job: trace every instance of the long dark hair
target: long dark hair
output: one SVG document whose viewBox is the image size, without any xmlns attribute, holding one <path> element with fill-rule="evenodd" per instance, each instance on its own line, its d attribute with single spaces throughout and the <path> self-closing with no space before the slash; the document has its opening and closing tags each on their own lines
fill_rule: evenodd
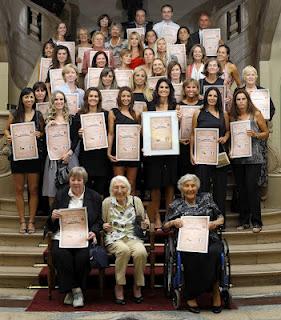
<svg viewBox="0 0 281 320">
<path fill-rule="evenodd" d="M 45 83 L 41 81 L 36 81 L 38 82 L 35 82 L 32 89 L 33 89 L 34 94 L 35 96 L 35 91 L 38 89 L 40 89 L 46 92 L 44 100 L 45 103 L 48 99 L 48 95 L 47 88 Z M 35 97 L 35 102 L 36 100 L 36 95 Z"/>
<path fill-rule="evenodd" d="M 134 104 L 134 96 L 131 88 L 127 86 L 124 86 L 120 88 L 117 98 L 117 105 L 120 110 L 121 104 L 122 106 L 121 100 L 121 96 L 124 91 L 128 91 L 130 93 L 131 97 L 131 101 L 129 107 L 129 112 L 131 116 L 132 116 L 134 120 L 138 120 L 136 118 L 136 114 L 133 108 Z"/>
<path fill-rule="evenodd" d="M 46 57 L 45 54 L 45 49 L 48 44 L 50 44 L 52 46 L 53 50 L 54 53 L 55 49 L 56 46 L 52 40 L 51 39 L 47 41 L 43 44 L 42 51 L 42 57 Z"/>
<path fill-rule="evenodd" d="M 222 114 L 223 116 L 223 107 L 221 94 L 218 88 L 216 87 L 209 87 L 206 91 L 204 95 L 202 111 L 206 110 L 208 106 L 208 95 L 210 91 L 216 91 L 217 95 L 217 102 L 215 106 L 216 111 L 218 111 L 221 117 Z"/>
<path fill-rule="evenodd" d="M 232 102 L 231 110 L 230 111 L 231 117 L 235 120 L 237 120 L 240 114 L 239 110 L 237 106 L 236 99 L 238 94 L 242 94 L 241 93 L 245 95 L 247 100 L 247 113 L 251 115 L 254 115 L 257 110 L 258 110 L 253 103 L 248 92 L 247 92 L 245 88 L 239 88 L 235 90 Z"/>
<path fill-rule="evenodd" d="M 171 60 L 173 61 L 170 61 L 167 67 L 167 76 L 170 81 L 172 81 L 171 76 L 171 72 L 174 66 L 179 66 L 180 70 L 180 82 L 182 82 L 184 78 L 182 71 L 181 65 L 175 60 Z"/>
<path fill-rule="evenodd" d="M 161 83 L 164 82 L 169 86 L 170 92 L 168 98 L 168 110 L 174 110 L 177 104 L 175 97 L 174 89 L 172 84 L 170 80 L 165 77 L 163 77 L 159 79 L 156 85 L 156 87 L 153 93 L 153 97 L 152 104 L 156 106 L 158 106 L 160 103 L 160 97 L 158 93 L 159 88 Z"/>
<path fill-rule="evenodd" d="M 23 96 L 28 95 L 31 93 L 34 93 L 33 89 L 29 87 L 24 87 L 26 88 L 23 88 L 20 94 L 18 105 L 13 115 L 14 115 L 14 122 L 24 122 L 25 118 L 25 108 L 22 100 Z M 32 107 L 34 110 L 36 106 L 35 101 L 35 95 L 34 96 L 34 103 Z"/>
<path fill-rule="evenodd" d="M 108 58 L 107 54 L 103 51 L 97 51 L 92 60 L 92 63 L 91 67 L 97 67 L 97 62 L 96 62 L 98 55 L 102 54 L 102 56 L 103 54 L 106 60 L 106 64 L 105 67 L 109 66 L 108 65 Z"/>
<path fill-rule="evenodd" d="M 182 26 L 178 29 L 177 34 L 177 39 L 175 43 L 176 44 L 181 44 L 179 37 L 179 34 L 180 30 L 184 29 L 188 32 L 189 36 L 191 33 L 189 28 L 185 26 Z M 192 47 L 192 42 L 190 36 L 189 37 L 187 41 L 186 48 L 186 54 L 189 55 L 189 53 Z"/>
<path fill-rule="evenodd" d="M 97 112 L 101 112 L 102 110 L 102 96 L 100 90 L 96 87 L 89 87 L 85 92 L 84 99 L 84 103 L 82 107 L 79 111 L 79 114 L 87 114 L 89 112 L 89 108 L 88 99 L 90 92 L 93 91 L 97 92 L 99 99 L 99 101 L 97 105 Z"/>
<path fill-rule="evenodd" d="M 53 56 L 51 68 L 54 69 L 58 69 L 60 66 L 59 62 L 57 58 L 58 51 L 61 50 L 65 50 L 67 53 L 67 57 L 65 62 L 64 65 L 69 64 L 73 63 L 72 62 L 69 50 L 66 46 L 60 45 L 59 45 L 55 47 L 55 50 Z"/>
</svg>

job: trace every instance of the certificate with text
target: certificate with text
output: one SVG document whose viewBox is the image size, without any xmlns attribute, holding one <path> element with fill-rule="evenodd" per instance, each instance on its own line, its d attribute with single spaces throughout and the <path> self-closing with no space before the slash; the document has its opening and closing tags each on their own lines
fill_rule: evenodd
<svg viewBox="0 0 281 320">
<path fill-rule="evenodd" d="M 217 51 L 221 37 L 221 30 L 220 28 L 217 28 L 213 29 L 203 29 L 202 31 L 203 45 L 206 51 L 206 55 L 209 56 L 217 56 Z"/>
<path fill-rule="evenodd" d="M 10 129 L 12 140 L 13 160 L 16 161 L 21 160 L 25 160 L 38 159 L 38 151 L 36 138 L 35 133 L 35 122 L 34 121 L 30 122 L 27 122 L 11 124 Z"/>
<path fill-rule="evenodd" d="M 75 56 L 75 42 L 73 41 L 57 41 L 57 45 L 62 45 L 68 48 L 71 58 L 72 64 L 76 65 Z"/>
<path fill-rule="evenodd" d="M 40 68 L 39 77 L 39 81 L 45 82 L 47 78 L 48 71 L 52 63 L 52 58 L 44 58 L 42 57 L 40 61 Z"/>
<path fill-rule="evenodd" d="M 243 121 L 235 121 L 230 123 L 231 139 L 231 158 L 237 158 L 248 157 L 252 156 L 252 139 L 251 137 L 247 135 L 247 130 L 250 130 L 251 128 L 250 124 L 250 120 L 247 120 Z"/>
<path fill-rule="evenodd" d="M 50 78 L 51 92 L 53 92 L 55 88 L 60 87 L 65 84 L 62 74 L 62 69 L 51 69 L 49 70 Z"/>
<path fill-rule="evenodd" d="M 182 84 L 178 83 L 180 84 L 176 84 L 172 83 L 174 90 L 175 98 L 177 103 L 180 103 L 178 102 L 182 101 L 182 97 L 183 93 Z"/>
<path fill-rule="evenodd" d="M 140 132 L 141 128 L 140 125 L 127 125 L 123 124 L 125 125 L 117 125 L 116 128 L 116 159 L 119 161 L 139 161 L 140 159 Z"/>
<path fill-rule="evenodd" d="M 77 57 L 81 59 L 81 62 L 77 64 L 78 72 L 81 73 L 82 73 L 82 69 L 84 57 L 84 53 L 92 49 L 88 47 L 78 47 L 78 52 Z"/>
<path fill-rule="evenodd" d="M 140 27 L 138 28 L 129 28 L 126 30 L 127 34 L 127 39 L 129 39 L 129 37 L 132 32 L 136 32 L 140 35 L 142 40 L 143 40 L 145 35 L 145 31 L 144 27 Z"/>
<path fill-rule="evenodd" d="M 53 124 L 49 123 L 45 128 L 46 134 L 47 149 L 50 160 L 60 160 L 65 153 L 70 149 L 70 133 L 69 124 Z"/>
<path fill-rule="evenodd" d="M 131 81 L 133 73 L 133 70 L 120 70 L 116 69 L 115 72 L 116 81 L 119 88 L 120 87 L 126 86 L 131 87 Z"/>
<path fill-rule="evenodd" d="M 194 137 L 194 148 L 195 160 L 196 164 L 216 165 L 218 164 L 219 142 L 218 144 L 219 133 L 219 129 L 217 128 L 195 128 Z"/>
<path fill-rule="evenodd" d="M 268 120 L 270 119 L 270 94 L 268 89 L 258 89 L 250 93 L 250 95 L 251 99 L 256 108 L 259 109 L 265 119 Z"/>
<path fill-rule="evenodd" d="M 86 76 L 87 78 L 87 88 L 94 87 L 98 87 L 99 79 L 101 73 L 103 69 L 104 68 L 88 68 L 88 72 Z"/>
<path fill-rule="evenodd" d="M 49 106 L 49 102 L 42 102 L 40 103 L 36 103 L 36 110 L 40 111 L 45 121 L 47 119 Z"/>
<path fill-rule="evenodd" d="M 165 39 L 168 45 L 169 44 L 174 44 L 176 42 L 177 38 L 177 36 L 178 28 L 174 26 L 170 25 L 164 25 L 162 29 L 162 34 Z"/>
<path fill-rule="evenodd" d="M 79 108 L 79 94 L 77 93 L 65 93 L 65 95 L 69 112 L 70 115 L 74 115 L 78 112 Z"/>
<path fill-rule="evenodd" d="M 155 111 L 142 112 L 143 134 L 143 151 L 145 156 L 162 155 L 179 155 L 179 131 L 178 120 L 177 116 L 176 111 L 165 111 L 161 112 Z"/>
<path fill-rule="evenodd" d="M 61 215 L 59 219 L 60 229 L 60 235 L 59 248 L 83 248 L 88 247 L 88 240 L 87 240 L 89 232 L 88 227 L 87 208 L 83 206 L 82 208 L 64 209 L 60 209 L 59 212 Z"/>
<path fill-rule="evenodd" d="M 141 114 L 143 112 L 147 109 L 147 103 L 144 101 L 134 101 L 134 105 L 133 107 L 134 111 Z"/>
<path fill-rule="evenodd" d="M 147 82 L 149 88 L 153 90 L 155 90 L 156 85 L 159 79 L 163 78 L 163 76 L 156 76 L 152 77 L 148 77 Z"/>
<path fill-rule="evenodd" d="M 178 251 L 189 252 L 208 253 L 209 233 L 209 216 L 182 216 L 181 218 L 183 225 L 179 230 L 178 234 L 177 249 Z"/>
<path fill-rule="evenodd" d="M 98 112 L 100 113 L 94 113 L 82 114 L 80 115 L 81 123 L 81 127 L 83 130 L 83 138 L 84 150 L 86 151 L 98 149 L 107 148 L 108 146 L 107 133 L 106 129 L 104 113 L 102 112 Z"/>
<path fill-rule="evenodd" d="M 184 44 L 168 44 L 167 48 L 169 60 L 174 60 L 178 62 L 181 66 L 183 72 L 185 72 L 187 63 L 186 49 L 186 45 Z"/>
<path fill-rule="evenodd" d="M 100 90 L 102 97 L 102 108 L 107 111 L 109 111 L 113 108 L 117 106 L 117 98 L 119 91 L 119 89 L 110 89 L 108 90 Z"/>
<path fill-rule="evenodd" d="M 183 140 L 189 140 L 191 136 L 192 130 L 192 121 L 193 115 L 196 110 L 200 110 L 201 106 L 193 106 L 181 105 L 180 108 L 182 115 L 180 122 L 180 139 Z"/>
</svg>

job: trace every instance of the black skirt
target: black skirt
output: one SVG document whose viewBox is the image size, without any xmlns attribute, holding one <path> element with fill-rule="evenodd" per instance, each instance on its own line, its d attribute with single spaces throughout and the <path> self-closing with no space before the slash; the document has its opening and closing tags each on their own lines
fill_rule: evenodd
<svg viewBox="0 0 281 320">
<path fill-rule="evenodd" d="M 40 173 L 42 164 L 40 159 L 34 159 L 30 160 L 23 160 L 15 161 L 11 160 L 11 172 L 14 173 L 18 173 L 22 174 L 29 173 Z"/>
</svg>

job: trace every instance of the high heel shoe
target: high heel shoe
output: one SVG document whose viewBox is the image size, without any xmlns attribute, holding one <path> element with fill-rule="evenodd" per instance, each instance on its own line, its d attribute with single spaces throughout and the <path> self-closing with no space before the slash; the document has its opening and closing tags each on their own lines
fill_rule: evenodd
<svg viewBox="0 0 281 320">
<path fill-rule="evenodd" d="M 19 233 L 24 234 L 25 234 L 27 230 L 26 229 L 26 223 L 24 222 L 20 222 Z"/>
<path fill-rule="evenodd" d="M 35 233 L 35 229 L 34 222 L 30 222 L 28 223 L 27 232 L 30 234 Z"/>
<path fill-rule="evenodd" d="M 187 309 L 188 311 L 193 313 L 198 314 L 200 313 L 200 309 L 199 306 L 190 306 L 188 303 L 187 305 Z"/>
<path fill-rule="evenodd" d="M 221 304 L 220 306 L 212 306 L 211 311 L 212 309 L 212 312 L 216 314 L 221 313 L 222 309 L 222 308 Z"/>
</svg>

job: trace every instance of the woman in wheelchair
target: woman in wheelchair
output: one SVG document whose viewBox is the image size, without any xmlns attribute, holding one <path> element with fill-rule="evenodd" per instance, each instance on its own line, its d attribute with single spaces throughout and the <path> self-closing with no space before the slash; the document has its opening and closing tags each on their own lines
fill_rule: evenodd
<svg viewBox="0 0 281 320">
<path fill-rule="evenodd" d="M 138 197 L 130 195 L 131 187 L 126 177 L 122 176 L 116 176 L 111 180 L 110 187 L 110 196 L 103 201 L 102 210 L 103 222 L 104 220 L 103 228 L 105 232 L 105 244 L 108 252 L 116 256 L 115 265 L 115 277 L 116 281 L 115 290 L 115 302 L 121 305 L 125 305 L 123 287 L 126 283 L 125 277 L 127 266 L 132 255 L 134 266 L 133 302 L 140 304 L 143 300 L 140 287 L 144 286 L 144 270 L 147 258 L 147 252 L 144 246 L 143 241 L 139 239 L 137 231 L 141 231 L 141 223 L 144 229 L 146 224 L 144 208 L 142 202 Z"/>
<path fill-rule="evenodd" d="M 215 313 L 220 313 L 222 309 L 221 304 L 221 299 L 219 287 L 220 261 L 220 254 L 222 251 L 222 244 L 220 239 L 216 232 L 217 228 L 224 223 L 224 219 L 209 193 L 205 193 L 197 194 L 200 187 L 200 180 L 196 175 L 190 174 L 186 174 L 178 180 L 178 188 L 181 192 L 182 198 L 176 199 L 170 206 L 163 226 L 164 230 L 168 230 L 172 228 L 181 228 L 183 224 L 180 216 L 210 216 L 209 231 L 209 240 L 208 253 L 203 253 L 181 252 L 182 261 L 184 269 L 184 294 L 187 301 L 187 306 L 189 311 L 195 313 L 199 313 L 200 309 L 197 303 L 196 298 L 204 292 L 212 292 L 212 311 Z"/>
<path fill-rule="evenodd" d="M 59 290 L 66 294 L 63 304 L 73 305 L 73 307 L 84 307 L 84 299 L 82 291 L 86 289 L 86 283 L 88 274 L 90 270 L 89 248 L 59 248 L 60 231 L 59 226 L 60 209 L 67 208 L 78 208 L 87 207 L 89 235 L 88 233 L 88 240 L 92 240 L 97 238 L 102 228 L 102 222 L 101 213 L 102 201 L 100 195 L 94 191 L 85 187 L 88 177 L 86 170 L 82 167 L 73 167 L 69 174 L 69 185 L 57 192 L 52 208 L 51 213 L 47 221 L 47 229 L 53 233 L 52 254 L 57 274 Z"/>
</svg>

